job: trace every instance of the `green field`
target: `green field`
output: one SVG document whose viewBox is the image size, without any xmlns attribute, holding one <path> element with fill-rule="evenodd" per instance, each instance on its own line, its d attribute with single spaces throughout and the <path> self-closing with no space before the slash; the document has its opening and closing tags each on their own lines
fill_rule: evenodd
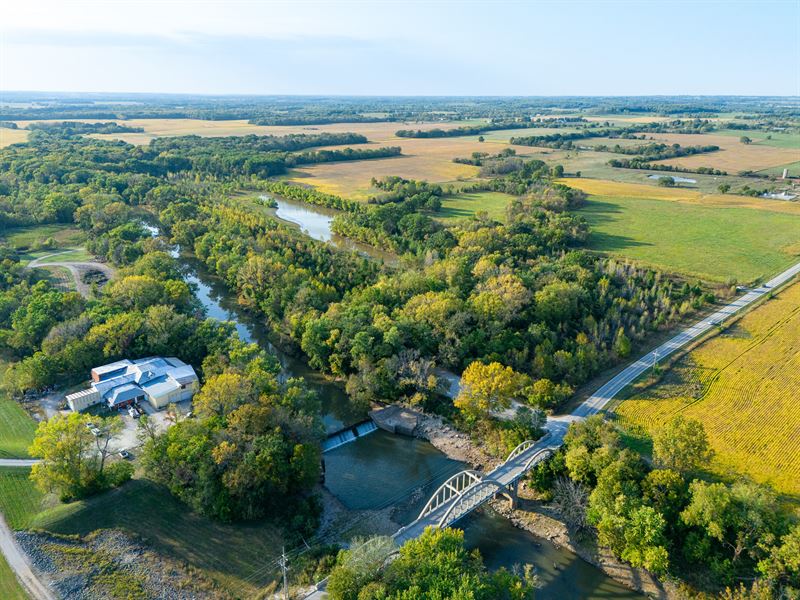
<svg viewBox="0 0 800 600">
<path fill-rule="evenodd" d="M 718 281 L 734 278 L 741 282 L 748 282 L 776 273 L 798 259 L 800 236 L 800 216 L 741 208 L 708 207 L 661 200 L 623 197 L 591 196 L 579 213 L 587 219 L 591 227 L 590 245 L 593 249 L 613 255 L 626 257 L 665 270 Z"/>
<path fill-rule="evenodd" d="M 17 402 L 7 397 L 4 391 L 0 391 L 0 458 L 28 458 L 27 448 L 32 441 L 36 425 L 33 420 Z M 8 365 L 5 361 L 0 360 L 0 384 Z"/>
<path fill-rule="evenodd" d="M 788 169 L 789 175 L 795 177 L 800 176 L 800 161 L 796 161 L 798 162 L 794 162 L 765 169 L 758 171 L 758 173 L 769 175 L 782 176 L 784 169 Z"/>
<path fill-rule="evenodd" d="M 500 192 L 475 192 L 471 193 L 463 193 L 452 196 L 445 197 L 442 202 L 442 207 L 436 218 L 443 220 L 449 220 L 470 217 L 481 211 L 486 211 L 491 218 L 502 221 L 506 218 L 506 207 L 513 196 Z"/>
<path fill-rule="evenodd" d="M 758 144 L 781 148 L 789 148 L 800 149 L 800 133 L 794 132 L 782 133 L 784 132 L 773 132 L 754 129 L 752 130 L 724 130 L 713 132 L 716 134 L 737 137 L 747 136 L 752 139 L 754 144 Z"/>
<path fill-rule="evenodd" d="M 85 238 L 85 234 L 71 225 L 50 224 L 27 227 L 22 227 L 12 228 L 0 233 L 0 238 L 10 246 L 17 248 L 28 248 L 49 238 L 53 238 L 59 247 L 62 247 L 80 244 Z"/>
<path fill-rule="evenodd" d="M 34 519 L 42 509 L 44 497 L 35 487 L 29 478 L 30 468 L 5 467 L 0 469 L 0 510 L 3 514 L 9 527 L 16 530 L 30 528 Z"/>
</svg>

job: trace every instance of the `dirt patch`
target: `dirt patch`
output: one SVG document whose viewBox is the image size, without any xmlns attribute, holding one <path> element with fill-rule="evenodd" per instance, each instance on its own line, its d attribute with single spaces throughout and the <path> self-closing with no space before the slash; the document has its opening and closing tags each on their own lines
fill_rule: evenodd
<svg viewBox="0 0 800 600">
<path fill-rule="evenodd" d="M 16 538 L 31 560 L 35 568 L 46 575 L 56 596 L 63 600 L 104 600 L 108 599 L 133 600 L 152 598 L 168 600 L 215 600 L 229 597 L 198 571 L 156 553 L 122 532 L 114 530 L 99 530 L 85 537 L 56 535 L 43 532 L 17 532 Z"/>
</svg>

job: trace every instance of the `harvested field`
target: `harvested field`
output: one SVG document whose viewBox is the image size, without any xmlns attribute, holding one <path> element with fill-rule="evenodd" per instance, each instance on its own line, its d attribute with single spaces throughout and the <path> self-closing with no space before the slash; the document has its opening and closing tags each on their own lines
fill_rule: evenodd
<svg viewBox="0 0 800 600">
<path fill-rule="evenodd" d="M 800 215 L 800 203 L 742 196 L 729 194 L 707 194 L 693 189 L 681 188 L 668 188 L 643 184 L 619 182 L 599 179 L 577 178 L 566 178 L 558 181 L 574 188 L 580 189 L 589 194 L 607 196 L 621 196 L 630 198 L 654 199 L 721 208 L 745 208 L 796 215 Z"/>
<path fill-rule="evenodd" d="M 0 127 L 0 148 L 8 146 L 13 144 L 26 142 L 30 131 L 19 129 L 11 129 L 3 127 Z"/>
<path fill-rule="evenodd" d="M 797 391 L 800 387 L 800 284 L 795 284 L 744 317 L 726 332 L 709 340 L 680 360 L 656 385 L 635 388 L 616 409 L 620 424 L 645 445 L 650 435 L 676 414 L 700 420 L 704 425 L 715 453 L 709 471 L 727 479 L 745 476 L 759 482 L 768 483 L 795 500 L 800 499 L 800 406 L 797 402 Z"/>
<path fill-rule="evenodd" d="M 711 167 L 726 171 L 731 174 L 744 170 L 751 170 L 755 171 L 800 160 L 800 152 L 797 148 L 785 147 L 778 147 L 762 144 L 744 144 L 740 142 L 738 137 L 728 135 L 710 134 L 652 134 L 654 140 L 672 144 L 677 143 L 683 146 L 704 145 L 716 145 L 720 147 L 720 151 L 666 160 L 657 162 L 664 164 L 670 164 L 688 168 Z"/>
</svg>

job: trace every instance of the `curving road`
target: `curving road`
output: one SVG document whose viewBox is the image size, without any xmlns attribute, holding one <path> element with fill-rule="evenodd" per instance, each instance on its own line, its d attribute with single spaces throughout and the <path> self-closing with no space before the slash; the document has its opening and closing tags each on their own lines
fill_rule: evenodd
<svg viewBox="0 0 800 600">
<path fill-rule="evenodd" d="M 72 248 L 65 251 L 53 253 L 38 258 L 28 263 L 27 267 L 32 268 L 52 266 L 55 267 L 63 267 L 69 270 L 75 282 L 77 291 L 83 296 L 87 298 L 91 295 L 91 285 L 84 282 L 82 278 L 82 274 L 92 270 L 96 270 L 102 272 L 110 282 L 114 274 L 114 270 L 107 264 L 95 261 L 66 261 L 50 260 L 57 256 L 70 253 L 77 249 Z"/>
<path fill-rule="evenodd" d="M 501 465 L 484 477 L 494 479 L 505 485 L 516 480 L 526 471 L 523 465 L 540 450 L 558 448 L 563 442 L 563 438 L 571 422 L 583 419 L 599 412 L 626 387 L 659 361 L 677 351 L 720 325 L 727 319 L 743 310 L 800 274 L 800 262 L 784 271 L 763 285 L 748 292 L 716 312 L 682 331 L 666 342 L 628 366 L 602 386 L 570 414 L 549 418 L 546 425 L 548 434 L 524 452 Z M 419 536 L 427 526 L 438 526 L 439 521 L 461 497 L 460 495 L 442 504 L 433 512 L 411 523 L 394 534 L 393 538 L 399 544 Z M 327 581 L 322 581 L 305 600 L 320 600 L 326 597 L 325 589 Z M 493 494 L 482 496 L 473 508 L 491 498 Z"/>
</svg>

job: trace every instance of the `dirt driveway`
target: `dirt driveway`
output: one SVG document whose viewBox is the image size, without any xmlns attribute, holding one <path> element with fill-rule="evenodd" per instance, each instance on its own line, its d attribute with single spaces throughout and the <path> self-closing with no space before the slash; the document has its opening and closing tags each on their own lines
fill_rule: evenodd
<svg viewBox="0 0 800 600">
<path fill-rule="evenodd" d="M 67 254 L 72 252 L 76 249 L 69 249 L 64 251 L 50 254 L 40 257 L 27 264 L 28 268 L 55 266 L 67 268 L 70 272 L 75 282 L 77 291 L 83 296 L 88 298 L 91 293 L 91 285 L 83 282 L 83 275 L 88 272 L 93 270 L 102 272 L 109 281 L 114 276 L 114 269 L 107 264 L 94 261 L 60 261 L 56 259 L 60 255 Z"/>
</svg>

